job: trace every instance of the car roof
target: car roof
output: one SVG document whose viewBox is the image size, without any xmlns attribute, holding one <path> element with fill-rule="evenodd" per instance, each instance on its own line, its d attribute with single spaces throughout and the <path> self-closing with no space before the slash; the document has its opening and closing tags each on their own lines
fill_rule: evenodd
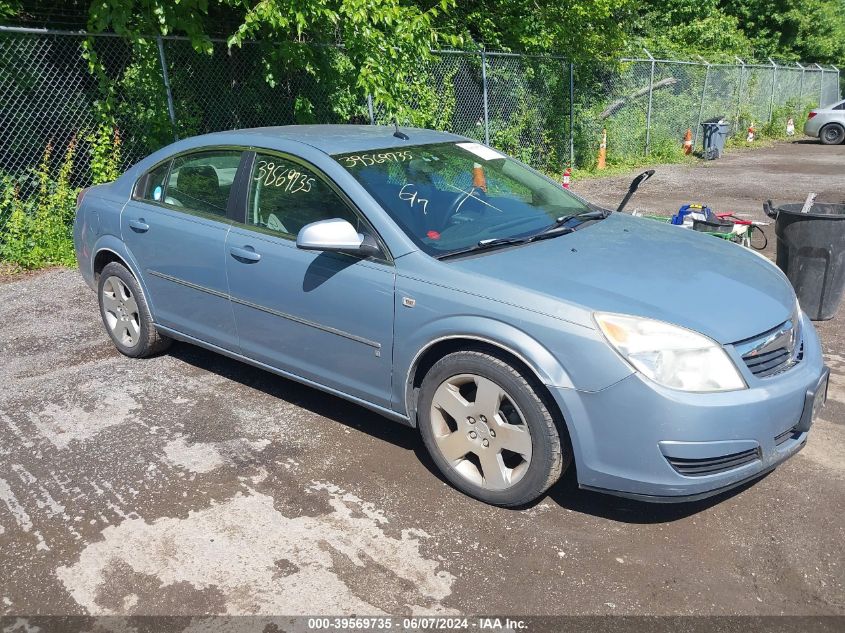
<svg viewBox="0 0 845 633">
<path fill-rule="evenodd" d="M 252 128 L 216 133 L 217 140 L 229 135 L 233 137 L 256 136 L 268 139 L 273 138 L 281 138 L 307 144 L 330 155 L 374 149 L 400 148 L 415 145 L 470 140 L 465 137 L 449 133 L 426 129 L 400 126 L 399 130 L 407 136 L 407 140 L 394 136 L 395 126 L 332 124 L 298 125 Z M 257 140 L 255 145 L 261 145 Z"/>
</svg>

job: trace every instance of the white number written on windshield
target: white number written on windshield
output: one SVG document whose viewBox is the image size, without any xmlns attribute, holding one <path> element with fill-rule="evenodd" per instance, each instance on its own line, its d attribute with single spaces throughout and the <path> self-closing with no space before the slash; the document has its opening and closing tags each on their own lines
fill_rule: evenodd
<svg viewBox="0 0 845 633">
<path fill-rule="evenodd" d="M 364 166 L 370 166 L 374 164 L 381 164 L 387 162 L 396 162 L 396 163 L 409 161 L 413 159 L 413 155 L 408 149 L 395 152 L 373 153 L 348 156 L 343 157 L 346 167 L 352 167 L 359 163 Z"/>
</svg>

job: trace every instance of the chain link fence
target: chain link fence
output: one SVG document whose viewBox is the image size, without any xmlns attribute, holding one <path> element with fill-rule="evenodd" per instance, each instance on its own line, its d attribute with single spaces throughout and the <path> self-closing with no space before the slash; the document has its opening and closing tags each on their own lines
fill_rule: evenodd
<svg viewBox="0 0 845 633">
<path fill-rule="evenodd" d="M 38 168 L 50 147 L 48 170 L 55 170 L 71 145 L 75 149 L 71 185 L 84 187 L 96 177 L 104 150 L 122 169 L 177 138 L 224 129 L 300 123 L 393 123 L 387 109 L 355 88 L 356 70 L 341 48 L 312 48 L 291 43 L 251 43 L 230 50 L 223 41 L 214 41 L 211 54 L 197 53 L 185 38 L 171 37 L 128 40 L 111 35 L 0 27 L 0 169 L 3 196 L 13 186 L 17 196 L 28 197 L 39 187 Z M 594 163 L 602 130 L 607 130 L 609 164 L 650 154 L 656 159 L 678 152 L 686 129 L 692 130 L 697 142 L 701 121 L 719 117 L 730 123 L 733 133 L 744 134 L 747 126 L 783 126 L 790 115 L 799 129 L 808 108 L 840 99 L 839 70 L 817 66 L 736 63 L 732 65 L 649 59 L 625 59 L 614 65 L 574 66 L 563 58 L 477 51 L 437 51 L 432 60 L 414 71 L 412 117 L 399 123 L 452 131 L 490 144 L 550 174 L 559 175 L 566 165 L 587 167 Z M 292 65 L 285 62 L 295 56 L 309 63 Z M 5 221 L 0 208 L 0 230 Z"/>
<path fill-rule="evenodd" d="M 775 135 L 785 128 L 790 117 L 799 131 L 809 109 L 839 101 L 839 69 L 812 66 L 744 63 L 728 64 L 651 59 L 624 59 L 615 72 L 608 72 L 601 82 L 584 92 L 581 83 L 576 83 L 575 97 L 577 105 L 575 116 L 576 163 L 580 166 L 592 164 L 600 131 L 606 128 L 608 138 L 607 161 L 622 162 L 632 157 L 652 154 L 658 159 L 676 154 L 686 131 L 690 129 L 696 148 L 700 138 L 701 122 L 720 119 L 728 123 L 732 134 L 746 135 L 748 128 L 765 129 Z"/>
</svg>

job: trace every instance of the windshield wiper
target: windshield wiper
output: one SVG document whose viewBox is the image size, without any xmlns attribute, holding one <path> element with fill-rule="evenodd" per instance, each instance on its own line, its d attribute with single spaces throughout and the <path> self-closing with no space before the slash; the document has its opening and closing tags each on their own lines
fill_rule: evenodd
<svg viewBox="0 0 845 633">
<path fill-rule="evenodd" d="M 592 220 L 604 219 L 610 215 L 610 211 L 599 209 L 591 209 L 574 214 L 558 217 L 553 224 L 542 231 L 538 236 L 556 232 L 557 230 L 568 226 L 573 220 L 581 220 L 581 223 Z"/>
<path fill-rule="evenodd" d="M 533 236 L 518 238 L 496 238 L 481 240 L 474 245 L 461 249 L 437 256 L 436 259 L 441 260 L 468 253 L 486 250 L 500 246 L 509 245 L 522 244 L 531 241 Z"/>
<path fill-rule="evenodd" d="M 598 210 L 589 210 L 570 215 L 558 217 L 553 224 L 540 232 L 528 236 L 520 237 L 494 238 L 481 240 L 474 245 L 438 256 L 437 259 L 441 260 L 469 253 L 476 252 L 500 246 L 524 244 L 567 234 L 575 231 L 577 227 L 568 226 L 571 221 L 576 220 L 587 221 L 607 218 L 611 211 L 596 209 Z"/>
</svg>

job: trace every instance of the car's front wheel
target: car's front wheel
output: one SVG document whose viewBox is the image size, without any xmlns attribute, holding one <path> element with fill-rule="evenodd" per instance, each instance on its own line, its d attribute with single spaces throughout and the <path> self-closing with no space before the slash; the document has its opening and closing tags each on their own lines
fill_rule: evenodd
<svg viewBox="0 0 845 633">
<path fill-rule="evenodd" d="M 137 358 L 147 357 L 165 350 L 170 344 L 172 340 L 156 332 L 150 312 L 141 288 L 136 279 L 126 267 L 116 262 L 111 262 L 105 266 L 100 275 L 98 287 L 98 294 L 101 316 L 107 332 L 118 350 L 126 356 Z"/>
<path fill-rule="evenodd" d="M 418 405 L 418 421 L 423 440 L 433 460 L 446 478 L 462 492 L 488 503 L 504 506 L 520 506 L 535 500 L 556 482 L 571 460 L 568 444 L 561 440 L 554 417 L 542 393 L 542 387 L 502 359 L 480 351 L 462 351 L 447 355 L 432 366 L 422 382 Z"/>
<path fill-rule="evenodd" d="M 828 145 L 837 145 L 843 143 L 845 140 L 845 127 L 836 123 L 832 123 L 825 126 L 820 130 L 819 136 L 821 143 Z"/>
</svg>

